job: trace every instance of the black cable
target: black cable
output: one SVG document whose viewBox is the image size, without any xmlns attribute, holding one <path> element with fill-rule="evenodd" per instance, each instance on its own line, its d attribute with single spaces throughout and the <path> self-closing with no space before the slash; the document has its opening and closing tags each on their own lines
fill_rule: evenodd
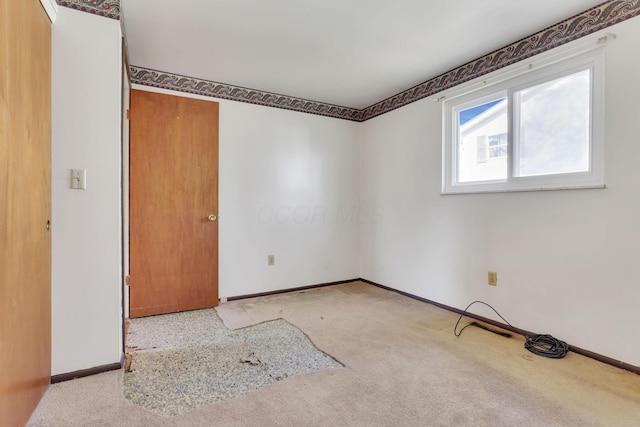
<svg viewBox="0 0 640 427">
<path fill-rule="evenodd" d="M 462 318 L 467 312 L 469 308 L 473 305 L 477 303 L 481 303 L 490 308 L 506 323 L 513 329 L 520 334 L 524 336 L 518 329 L 514 327 L 503 317 L 490 305 L 482 301 L 476 300 L 469 304 L 461 314 L 454 328 L 454 335 L 458 337 L 462 332 L 465 329 L 473 324 L 468 324 L 461 329 L 460 332 L 456 333 L 458 325 Z"/>
<path fill-rule="evenodd" d="M 474 326 L 485 330 L 507 338 L 511 338 L 513 336 L 512 335 L 506 332 L 504 332 L 487 327 L 479 323 L 474 321 L 468 326 Z"/>
<path fill-rule="evenodd" d="M 457 329 L 460 322 L 466 314 L 471 306 L 477 303 L 481 303 L 490 308 L 508 325 L 515 331 L 526 339 L 524 346 L 528 351 L 538 355 L 550 358 L 564 358 L 570 348 L 566 342 L 559 340 L 548 334 L 538 334 L 526 335 L 512 325 L 490 305 L 482 301 L 476 300 L 469 304 L 461 314 L 454 328 L 454 335 L 458 338 L 467 327 L 478 324 L 474 322 L 465 325 L 458 333 Z"/>
<path fill-rule="evenodd" d="M 530 335 L 525 337 L 525 348 L 535 354 L 550 358 L 563 358 L 568 351 L 568 344 L 565 342 L 557 339 L 550 335 Z"/>
</svg>

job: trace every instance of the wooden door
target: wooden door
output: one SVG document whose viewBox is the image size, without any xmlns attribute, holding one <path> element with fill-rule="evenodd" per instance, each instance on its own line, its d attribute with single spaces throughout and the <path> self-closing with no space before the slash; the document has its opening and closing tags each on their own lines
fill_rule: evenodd
<svg viewBox="0 0 640 427">
<path fill-rule="evenodd" d="M 130 149 L 130 317 L 137 317 L 216 306 L 218 301 L 217 279 L 218 267 L 217 245 L 218 237 L 217 205 L 218 201 L 218 103 L 136 90 L 131 90 Z"/>
<path fill-rule="evenodd" d="M 51 373 L 51 236 L 48 223 L 51 217 L 51 54 L 50 22 L 38 0 L 0 0 L 0 426 L 20 426 L 26 423 L 49 384 Z"/>
</svg>

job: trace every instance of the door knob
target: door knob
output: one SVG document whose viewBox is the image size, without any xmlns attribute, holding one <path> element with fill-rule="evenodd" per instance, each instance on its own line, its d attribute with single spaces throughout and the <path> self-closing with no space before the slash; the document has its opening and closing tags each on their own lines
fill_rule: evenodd
<svg viewBox="0 0 640 427">
<path fill-rule="evenodd" d="M 212 222 L 215 221 L 216 221 L 217 217 L 215 214 L 211 214 L 208 216 L 208 220 Z"/>
</svg>

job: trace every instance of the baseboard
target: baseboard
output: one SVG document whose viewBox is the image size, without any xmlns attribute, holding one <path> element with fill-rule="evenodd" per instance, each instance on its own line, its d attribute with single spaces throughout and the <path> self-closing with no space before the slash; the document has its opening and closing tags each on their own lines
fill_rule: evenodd
<svg viewBox="0 0 640 427">
<path fill-rule="evenodd" d="M 240 295 L 238 296 L 228 297 L 226 301 L 230 301 L 244 299 L 272 295 L 284 293 L 300 291 L 313 289 L 349 283 L 360 280 L 362 279 L 355 278 L 353 279 L 345 280 L 333 282 L 317 284 L 300 287 L 290 288 L 279 290 L 269 291 L 260 293 Z"/>
<path fill-rule="evenodd" d="M 356 281 L 360 281 L 422 302 L 427 303 L 457 314 L 463 314 L 463 310 L 443 304 L 406 292 L 362 278 L 353 279 L 285 289 L 266 292 L 228 297 L 228 301 L 300 291 L 313 289 L 349 283 Z M 115 370 L 121 369 L 124 363 L 125 358 L 125 354 L 123 353 L 119 362 L 52 376 L 51 381 L 52 384 Z M 570 351 L 618 368 L 640 375 L 640 367 L 633 365 L 575 346 L 569 345 Z M 465 316 L 518 334 L 529 335 L 534 334 L 529 331 L 513 327 L 503 323 L 482 316 L 467 312 Z"/>
<path fill-rule="evenodd" d="M 574 346 L 569 344 L 569 350 L 573 352 L 612 366 L 640 375 L 640 367 L 623 362 L 594 352 Z M 357 279 L 374 286 L 397 293 L 422 302 L 430 304 L 435 306 L 461 315 L 465 311 L 462 310 L 405 292 L 362 278 Z M 464 316 L 469 317 L 518 334 L 525 335 L 532 335 L 532 332 L 517 328 L 508 325 L 482 316 L 467 312 Z"/>
<path fill-rule="evenodd" d="M 114 363 L 77 371 L 55 375 L 51 377 L 51 384 L 67 381 L 88 376 L 110 371 L 121 369 L 124 365 L 125 359 L 125 355 L 123 352 L 120 363 Z M 353 279 L 312 285 L 300 287 L 278 290 L 260 293 L 236 296 L 226 299 L 229 301 L 278 294 L 282 293 L 300 291 L 336 285 L 353 282 L 360 279 L 355 278 Z"/>
<path fill-rule="evenodd" d="M 98 366 L 91 368 L 76 371 L 67 373 L 59 374 L 55 375 L 51 377 L 51 384 L 53 384 L 71 380 L 88 376 L 110 371 L 121 369 L 123 365 L 125 356 L 123 352 L 121 359 L 119 363 L 115 363 Z"/>
</svg>

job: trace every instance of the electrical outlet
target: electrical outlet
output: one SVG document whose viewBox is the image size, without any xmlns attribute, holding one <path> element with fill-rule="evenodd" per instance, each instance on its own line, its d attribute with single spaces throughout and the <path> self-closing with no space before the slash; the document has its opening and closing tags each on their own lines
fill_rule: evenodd
<svg viewBox="0 0 640 427">
<path fill-rule="evenodd" d="M 275 256 L 273 255 L 268 255 L 268 265 L 271 266 L 275 264 Z"/>
<path fill-rule="evenodd" d="M 488 285 L 497 286 L 497 272 L 489 271 L 488 274 Z"/>
</svg>

